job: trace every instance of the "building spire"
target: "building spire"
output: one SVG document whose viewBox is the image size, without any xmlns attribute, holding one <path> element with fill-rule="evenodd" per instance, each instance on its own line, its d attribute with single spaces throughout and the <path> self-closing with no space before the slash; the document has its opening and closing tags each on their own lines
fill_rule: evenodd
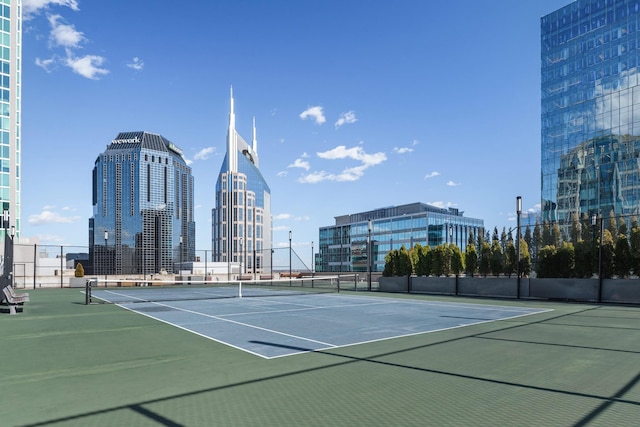
<svg viewBox="0 0 640 427">
<path fill-rule="evenodd" d="M 255 117 L 253 117 L 253 127 L 252 146 L 253 152 L 257 154 L 257 138 L 255 121 Z"/>
<path fill-rule="evenodd" d="M 230 101 L 229 124 L 228 132 L 227 137 L 227 153 L 228 171 L 232 173 L 237 172 L 237 135 L 235 127 L 235 119 L 234 106 L 233 89 L 231 85 L 230 90 Z"/>
</svg>

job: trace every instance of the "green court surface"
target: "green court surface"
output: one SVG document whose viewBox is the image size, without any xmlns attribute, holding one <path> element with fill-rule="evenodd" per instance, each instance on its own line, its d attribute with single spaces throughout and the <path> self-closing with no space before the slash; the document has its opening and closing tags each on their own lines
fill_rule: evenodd
<svg viewBox="0 0 640 427">
<path fill-rule="evenodd" d="M 0 314 L 0 426 L 462 426 L 636 426 L 640 417 L 640 308 L 623 306 L 411 296 L 418 299 L 551 309 L 543 313 L 446 330 L 267 360 L 110 304 L 84 305 L 84 296 L 76 289 L 30 289 L 31 300 L 19 315 Z M 384 299 L 386 294 L 367 294 Z"/>
</svg>

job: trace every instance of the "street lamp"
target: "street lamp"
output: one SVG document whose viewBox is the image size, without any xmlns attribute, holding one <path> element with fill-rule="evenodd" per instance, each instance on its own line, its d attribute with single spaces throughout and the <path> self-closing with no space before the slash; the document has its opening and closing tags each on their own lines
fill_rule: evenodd
<svg viewBox="0 0 640 427">
<path fill-rule="evenodd" d="M 292 233 L 290 229 L 289 234 L 289 274 L 290 284 L 291 286 L 292 268 Z"/>
<path fill-rule="evenodd" d="M 108 268 L 107 264 L 108 258 L 108 245 L 107 247 L 108 241 L 108 231 L 106 230 L 104 231 L 105 249 L 105 260 L 104 264 L 105 268 L 105 287 L 107 284 L 106 282 L 107 278 L 107 274 Z"/>
<path fill-rule="evenodd" d="M 367 287 L 368 291 L 371 291 L 372 279 L 371 275 L 372 275 L 371 268 L 372 270 L 371 261 L 372 252 L 371 249 L 371 242 L 372 224 L 372 220 L 369 219 L 367 223 L 368 230 L 367 243 L 367 265 L 368 279 L 368 283 Z"/>
<path fill-rule="evenodd" d="M 312 240 L 311 245 L 311 271 L 313 274 L 314 270 L 314 243 Z"/>
<path fill-rule="evenodd" d="M 521 228 L 520 221 L 522 209 L 522 197 L 517 195 L 516 200 L 517 226 L 516 236 L 517 260 L 517 298 L 520 298 L 520 284 L 521 272 L 520 259 L 521 255 L 520 250 L 520 244 Z"/>
</svg>

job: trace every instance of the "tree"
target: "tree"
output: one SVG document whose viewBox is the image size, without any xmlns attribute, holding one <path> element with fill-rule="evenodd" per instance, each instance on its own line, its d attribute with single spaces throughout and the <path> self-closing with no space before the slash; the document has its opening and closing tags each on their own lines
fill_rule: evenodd
<svg viewBox="0 0 640 427">
<path fill-rule="evenodd" d="M 593 253 L 594 249 L 593 244 L 590 240 L 588 241 L 582 240 L 574 245 L 575 269 L 575 276 L 579 278 L 590 278 L 593 274 Z"/>
<path fill-rule="evenodd" d="M 579 213 L 575 211 L 572 215 L 572 220 L 570 234 L 570 242 L 574 244 L 578 243 L 582 238 L 581 234 L 582 230 L 582 226 L 579 219 Z"/>
<path fill-rule="evenodd" d="M 416 252 L 416 262 L 414 265 L 414 271 L 417 276 L 428 276 L 430 273 L 430 266 L 428 254 L 430 251 L 430 246 L 423 246 L 417 243 L 413 250 Z"/>
<path fill-rule="evenodd" d="M 394 264 L 396 264 L 397 251 L 395 250 L 391 250 L 385 257 L 385 265 L 382 273 L 384 277 L 390 277 L 394 275 Z"/>
<path fill-rule="evenodd" d="M 524 239 L 520 239 L 520 274 L 522 278 L 529 275 L 531 271 L 531 260 L 528 243 Z"/>
<path fill-rule="evenodd" d="M 498 240 L 494 240 L 491 247 L 490 263 L 490 267 L 491 273 L 495 275 L 496 277 L 503 272 L 503 256 L 500 244 Z"/>
<path fill-rule="evenodd" d="M 562 234 L 560 230 L 558 222 L 554 222 L 552 227 L 551 230 L 551 237 L 552 241 L 551 244 L 557 248 L 559 248 L 562 241 Z"/>
<path fill-rule="evenodd" d="M 553 277 L 570 278 L 574 276 L 575 256 L 574 247 L 572 243 L 564 242 L 557 248 L 553 262 L 554 266 Z"/>
<path fill-rule="evenodd" d="M 75 272 L 75 276 L 76 278 L 80 278 L 84 277 L 85 273 L 83 266 L 79 261 L 76 266 Z"/>
<path fill-rule="evenodd" d="M 466 246 L 465 253 L 465 272 L 473 278 L 478 269 L 478 257 L 475 245 L 470 244 Z"/>
<path fill-rule="evenodd" d="M 464 269 L 464 265 L 462 252 L 458 246 L 454 244 L 450 244 L 449 248 L 451 255 L 451 272 L 457 277 Z"/>
<path fill-rule="evenodd" d="M 538 221 L 536 219 L 536 223 L 534 227 L 532 239 L 533 245 L 531 246 L 532 262 L 535 264 L 537 260 L 537 256 L 538 252 L 543 246 L 543 240 L 541 227 Z"/>
<path fill-rule="evenodd" d="M 490 271 L 491 247 L 485 240 L 482 244 L 479 260 L 479 273 L 486 277 Z"/>
<path fill-rule="evenodd" d="M 508 238 L 507 234 L 506 229 L 504 226 L 501 234 L 500 237 L 501 248 L 503 252 L 506 250 L 506 249 Z"/>
<path fill-rule="evenodd" d="M 550 245 L 546 245 L 539 249 L 537 259 L 537 263 L 536 267 L 537 277 L 541 278 L 545 278 L 554 277 L 553 267 L 553 263 L 556 251 L 555 246 Z"/>
<path fill-rule="evenodd" d="M 505 262 L 504 263 L 504 273 L 511 277 L 512 274 L 516 273 L 517 267 L 517 251 L 515 246 L 512 241 L 509 241 L 505 250 L 504 255 Z"/>
<path fill-rule="evenodd" d="M 636 220 L 636 223 L 631 230 L 630 241 L 631 268 L 636 276 L 640 275 L 640 225 L 639 227 Z"/>
<path fill-rule="evenodd" d="M 544 246 L 553 245 L 553 240 L 551 234 L 551 227 L 548 221 L 545 220 L 542 229 L 542 236 L 541 234 L 542 240 L 541 245 L 540 247 Z"/>
<path fill-rule="evenodd" d="M 628 277 L 631 269 L 631 253 L 629 244 L 627 238 L 625 234 L 619 234 L 615 245 L 614 256 L 614 273 L 620 278 L 624 278 Z"/>
<path fill-rule="evenodd" d="M 615 213 L 612 208 L 609 214 L 609 220 L 607 228 L 608 229 L 610 233 L 612 238 L 612 243 L 613 241 L 614 245 L 617 239 L 618 232 L 617 228 L 617 222 L 616 218 Z"/>
<path fill-rule="evenodd" d="M 612 236 L 609 230 L 605 229 L 603 233 L 602 245 L 601 250 L 602 278 L 611 278 L 613 272 L 614 254 L 615 250 Z"/>
<path fill-rule="evenodd" d="M 403 244 L 399 251 L 397 260 L 398 260 L 397 266 L 397 270 L 394 275 L 401 276 L 409 276 L 413 274 L 413 268 L 409 254 L 409 253 Z"/>
<path fill-rule="evenodd" d="M 447 264 L 447 250 L 446 245 L 442 244 L 443 245 L 439 245 L 432 250 L 432 254 L 433 266 L 432 264 L 433 274 L 437 277 L 449 274 L 449 268 Z"/>
</svg>

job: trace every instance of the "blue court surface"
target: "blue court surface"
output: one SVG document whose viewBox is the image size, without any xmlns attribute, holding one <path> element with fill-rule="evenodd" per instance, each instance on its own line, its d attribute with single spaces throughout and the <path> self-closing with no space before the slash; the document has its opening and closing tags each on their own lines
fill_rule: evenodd
<svg viewBox="0 0 640 427">
<path fill-rule="evenodd" d="M 117 304 L 124 308 L 199 335 L 267 359 L 364 343 L 461 327 L 482 323 L 519 317 L 549 311 L 545 309 L 419 300 L 347 294 L 313 294 L 251 298 L 233 298 L 146 302 L 127 302 Z M 114 291 L 94 290 L 92 296 L 106 300 Z M 117 290 L 118 295 L 126 294 L 127 290 Z"/>
</svg>

